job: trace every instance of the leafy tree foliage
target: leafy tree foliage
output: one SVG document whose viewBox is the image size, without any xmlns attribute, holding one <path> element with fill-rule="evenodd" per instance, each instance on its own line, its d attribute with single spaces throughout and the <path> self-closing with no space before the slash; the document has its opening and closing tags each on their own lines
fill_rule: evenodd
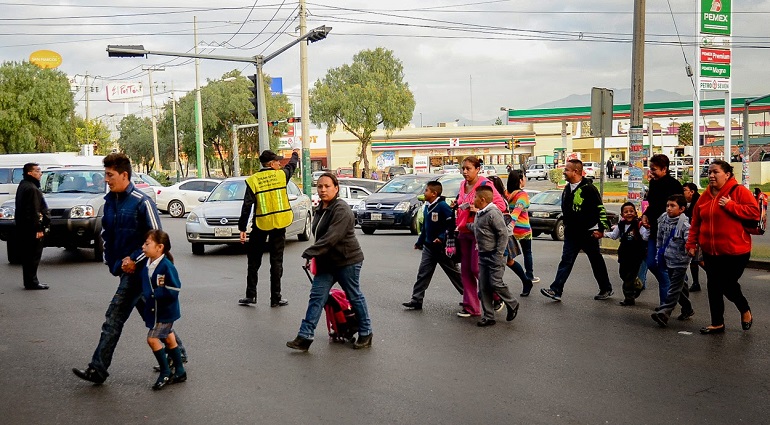
<svg viewBox="0 0 770 425">
<path fill-rule="evenodd" d="M 72 120 L 72 124 L 74 128 L 74 140 L 76 145 L 90 144 L 94 144 L 94 153 L 97 155 L 105 155 L 111 152 L 112 148 L 111 134 L 108 127 L 104 122 L 97 120 L 86 120 L 78 115 L 75 115 Z"/>
<path fill-rule="evenodd" d="M 394 130 L 402 128 L 408 124 L 414 112 L 415 102 L 413 95 L 404 79 L 403 63 L 394 56 L 393 52 L 384 48 L 378 48 L 374 50 L 364 50 L 353 56 L 353 63 L 328 70 L 323 80 L 317 80 L 310 94 L 310 120 L 316 124 L 326 124 L 330 132 L 334 131 L 338 124 L 360 140 L 360 157 L 363 162 L 363 169 L 369 171 L 368 151 L 373 133 L 381 125 L 390 135 Z"/>
<path fill-rule="evenodd" d="M 693 130 L 692 123 L 686 122 L 679 125 L 678 132 L 677 136 L 679 144 L 685 146 L 692 146 L 693 142 Z"/>
<path fill-rule="evenodd" d="M 145 170 L 149 170 L 154 160 L 154 154 L 151 122 L 150 118 L 141 118 L 134 115 L 127 115 L 119 123 L 118 128 L 120 135 L 118 142 L 120 149 L 136 163 L 141 164 Z"/>
<path fill-rule="evenodd" d="M 52 69 L 42 69 L 27 62 L 4 62 L 0 67 L 0 153 L 50 152 L 72 150 L 77 150 L 74 140 L 74 132 L 71 122 L 74 112 L 74 101 L 66 75 L 62 72 Z"/>
</svg>

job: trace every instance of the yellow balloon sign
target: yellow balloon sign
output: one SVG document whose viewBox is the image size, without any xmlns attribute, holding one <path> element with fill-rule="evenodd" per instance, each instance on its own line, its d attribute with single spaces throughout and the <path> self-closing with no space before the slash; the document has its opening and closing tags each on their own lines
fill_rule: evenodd
<svg viewBox="0 0 770 425">
<path fill-rule="evenodd" d="M 29 58 L 29 62 L 36 65 L 41 68 L 56 68 L 62 64 L 62 58 L 60 54 L 56 52 L 49 50 L 39 50 L 32 53 Z"/>
</svg>

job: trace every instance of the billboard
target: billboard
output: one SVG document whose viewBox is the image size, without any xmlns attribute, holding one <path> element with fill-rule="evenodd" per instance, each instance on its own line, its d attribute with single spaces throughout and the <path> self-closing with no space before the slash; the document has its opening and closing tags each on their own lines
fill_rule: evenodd
<svg viewBox="0 0 770 425">
<path fill-rule="evenodd" d="M 106 85 L 107 95 L 107 100 L 110 102 L 119 102 L 123 103 L 134 102 L 141 102 L 143 95 L 143 87 L 141 82 L 133 82 L 123 81 L 121 82 L 111 82 Z"/>
</svg>

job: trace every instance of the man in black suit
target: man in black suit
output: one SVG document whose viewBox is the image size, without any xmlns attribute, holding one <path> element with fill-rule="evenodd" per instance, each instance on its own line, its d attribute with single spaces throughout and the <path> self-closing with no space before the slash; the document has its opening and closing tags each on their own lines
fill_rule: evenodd
<svg viewBox="0 0 770 425">
<path fill-rule="evenodd" d="M 50 222 L 50 217 L 47 205 L 40 188 L 40 181 L 42 174 L 40 166 L 36 163 L 26 163 L 23 168 L 23 178 L 18 187 L 15 200 L 16 204 L 15 213 L 16 237 L 18 238 L 22 262 L 24 288 L 28 290 L 47 290 L 50 286 L 40 283 L 37 277 L 37 271 L 42 254 L 45 231 Z"/>
</svg>

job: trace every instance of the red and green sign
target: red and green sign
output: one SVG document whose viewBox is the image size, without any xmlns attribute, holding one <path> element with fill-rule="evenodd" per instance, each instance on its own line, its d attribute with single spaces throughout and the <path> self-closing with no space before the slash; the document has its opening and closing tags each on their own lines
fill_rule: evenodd
<svg viewBox="0 0 770 425">
<path fill-rule="evenodd" d="M 700 33 L 731 35 L 731 0 L 701 0 Z"/>
<path fill-rule="evenodd" d="M 701 69 L 700 76 L 703 77 L 730 78 L 730 64 L 705 63 L 701 63 Z"/>
</svg>

